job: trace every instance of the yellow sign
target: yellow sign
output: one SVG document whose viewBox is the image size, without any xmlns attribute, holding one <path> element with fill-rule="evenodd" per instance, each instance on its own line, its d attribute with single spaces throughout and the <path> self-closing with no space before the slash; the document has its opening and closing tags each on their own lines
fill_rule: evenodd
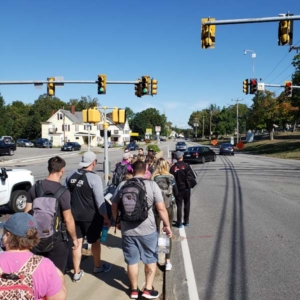
<svg viewBox="0 0 300 300">
<path fill-rule="evenodd" d="M 151 134 L 152 134 L 152 129 L 150 128 L 146 128 L 146 133 Z"/>
<path fill-rule="evenodd" d="M 133 132 L 132 133 L 131 131 L 130 136 L 139 136 L 139 133 Z"/>
</svg>

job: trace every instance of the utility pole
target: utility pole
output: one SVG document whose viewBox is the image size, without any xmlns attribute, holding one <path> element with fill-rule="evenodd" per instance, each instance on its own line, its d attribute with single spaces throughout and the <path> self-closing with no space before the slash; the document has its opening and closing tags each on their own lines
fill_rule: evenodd
<svg viewBox="0 0 300 300">
<path fill-rule="evenodd" d="M 63 112 L 63 144 L 65 144 L 65 113 Z M 63 107 L 63 111 L 64 111 L 64 105 Z"/>
<path fill-rule="evenodd" d="M 199 124 L 198 121 L 199 120 L 195 118 L 194 121 L 194 126 L 196 129 L 195 138 L 197 138 L 197 128 Z"/>
<path fill-rule="evenodd" d="M 212 111 L 210 108 L 210 126 L 209 139 L 211 140 L 212 125 Z"/>
<path fill-rule="evenodd" d="M 202 141 L 204 138 L 204 129 L 205 123 L 204 125 L 205 119 L 204 115 L 203 114 L 202 128 Z"/>
<path fill-rule="evenodd" d="M 242 101 L 243 101 L 243 99 L 239 99 L 233 100 L 233 99 L 230 101 L 235 101 L 236 103 L 236 121 L 237 137 L 237 144 L 239 141 L 239 122 L 238 117 L 239 113 L 238 108 L 238 103 Z"/>
</svg>

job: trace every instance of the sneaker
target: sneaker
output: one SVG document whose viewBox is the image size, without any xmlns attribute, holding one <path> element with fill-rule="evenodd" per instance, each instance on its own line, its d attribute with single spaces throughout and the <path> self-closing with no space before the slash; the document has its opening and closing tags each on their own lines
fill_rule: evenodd
<svg viewBox="0 0 300 300">
<path fill-rule="evenodd" d="M 82 269 L 78 274 L 74 274 L 73 277 L 73 282 L 79 282 L 81 278 L 84 274 L 84 272 Z"/>
<path fill-rule="evenodd" d="M 131 289 L 130 287 L 130 298 L 133 299 L 138 299 L 139 297 L 139 289 Z"/>
<path fill-rule="evenodd" d="M 187 227 L 191 226 L 190 225 L 188 222 L 184 222 L 183 225 Z"/>
<path fill-rule="evenodd" d="M 183 228 L 183 225 L 181 223 L 177 223 L 177 222 L 172 226 L 179 228 Z"/>
<path fill-rule="evenodd" d="M 94 271 L 92 272 L 97 273 L 104 273 L 110 271 L 112 267 L 112 265 L 108 263 L 104 263 L 100 266 L 102 267 L 94 267 Z"/>
<path fill-rule="evenodd" d="M 165 265 L 165 269 L 166 271 L 170 271 L 172 268 L 172 264 L 170 263 L 166 263 Z"/>
<path fill-rule="evenodd" d="M 150 290 L 146 289 L 145 287 L 142 295 L 142 297 L 143 297 L 147 299 L 155 299 L 159 297 L 159 292 L 153 289 L 155 288 L 153 288 Z"/>
</svg>

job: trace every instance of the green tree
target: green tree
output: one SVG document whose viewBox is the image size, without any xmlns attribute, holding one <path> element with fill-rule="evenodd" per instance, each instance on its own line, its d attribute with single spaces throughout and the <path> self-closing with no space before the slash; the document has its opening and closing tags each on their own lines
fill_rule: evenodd
<svg viewBox="0 0 300 300">
<path fill-rule="evenodd" d="M 81 98 L 79 99 L 70 99 L 68 103 L 67 102 L 68 107 L 66 107 L 66 109 L 70 109 L 68 108 L 73 105 L 76 107 L 76 111 L 81 111 L 85 109 L 96 107 L 100 105 L 99 100 L 99 99 L 95 97 L 93 98 L 90 96 L 81 96 Z"/>
<path fill-rule="evenodd" d="M 134 118 L 135 118 L 135 114 L 131 108 L 127 107 L 125 107 L 126 115 L 126 119 L 127 117 L 129 125 L 131 128 L 131 123 Z"/>
</svg>

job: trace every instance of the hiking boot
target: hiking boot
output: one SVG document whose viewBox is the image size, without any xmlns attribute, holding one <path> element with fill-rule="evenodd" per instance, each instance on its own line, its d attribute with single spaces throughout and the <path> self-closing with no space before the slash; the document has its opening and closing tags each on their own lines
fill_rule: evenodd
<svg viewBox="0 0 300 300">
<path fill-rule="evenodd" d="M 98 274 L 99 273 L 104 273 L 110 271 L 112 267 L 112 265 L 108 263 L 103 263 L 102 262 L 101 267 L 94 267 L 94 268 L 93 272 Z"/>
<path fill-rule="evenodd" d="M 147 299 L 155 299 L 159 297 L 159 292 L 153 289 L 155 288 L 153 288 L 150 290 L 146 289 L 145 287 L 142 295 L 142 297 L 143 297 Z"/>
<path fill-rule="evenodd" d="M 81 278 L 84 274 L 84 272 L 82 269 L 78 274 L 74 274 L 73 277 L 73 282 L 79 282 Z"/>
<path fill-rule="evenodd" d="M 130 293 L 130 298 L 133 299 L 138 299 L 139 297 L 139 289 L 130 289 L 132 288 L 129 289 Z"/>
</svg>

